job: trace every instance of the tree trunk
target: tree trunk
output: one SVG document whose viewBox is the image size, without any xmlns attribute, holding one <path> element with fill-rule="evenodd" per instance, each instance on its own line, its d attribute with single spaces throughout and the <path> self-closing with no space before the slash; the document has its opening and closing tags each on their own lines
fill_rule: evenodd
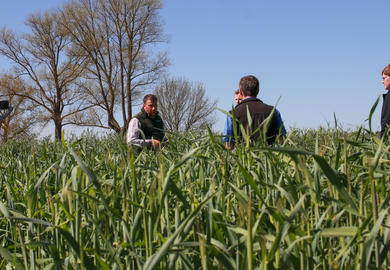
<svg viewBox="0 0 390 270">
<path fill-rule="evenodd" d="M 119 124 L 114 117 L 112 113 L 110 113 L 108 117 L 108 123 L 109 127 L 115 131 L 116 133 L 120 133 L 121 132 L 121 128 Z"/>
<path fill-rule="evenodd" d="M 61 141 L 62 133 L 62 122 L 61 115 L 54 115 L 54 119 L 52 120 L 54 120 L 55 130 L 55 140 L 57 141 Z"/>
</svg>

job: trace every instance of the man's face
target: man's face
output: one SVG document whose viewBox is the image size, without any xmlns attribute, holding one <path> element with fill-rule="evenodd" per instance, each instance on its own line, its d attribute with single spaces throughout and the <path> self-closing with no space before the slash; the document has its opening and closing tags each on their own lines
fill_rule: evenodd
<svg viewBox="0 0 390 270">
<path fill-rule="evenodd" d="M 241 102 L 242 98 L 240 94 L 235 94 L 234 97 L 236 105 L 237 105 Z"/>
<path fill-rule="evenodd" d="M 155 102 L 151 102 L 153 101 L 149 99 L 143 104 L 143 108 L 144 110 L 150 117 L 154 117 L 156 115 L 157 111 L 157 103 Z"/>
<path fill-rule="evenodd" d="M 390 76 L 386 75 L 387 74 L 382 74 L 382 82 L 384 85 L 385 89 L 390 90 Z"/>
</svg>

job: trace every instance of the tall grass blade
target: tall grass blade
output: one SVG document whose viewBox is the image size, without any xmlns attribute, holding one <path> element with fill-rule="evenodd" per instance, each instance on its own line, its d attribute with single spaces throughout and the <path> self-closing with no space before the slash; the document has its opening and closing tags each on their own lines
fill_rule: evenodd
<svg viewBox="0 0 390 270">
<path fill-rule="evenodd" d="M 147 270 L 148 269 L 154 269 L 160 261 L 162 257 L 166 255 L 170 246 L 178 235 L 189 225 L 190 225 L 194 222 L 196 217 L 209 201 L 214 197 L 216 193 L 214 193 L 203 200 L 189 216 L 184 220 L 176 230 L 165 242 L 158 251 L 158 252 L 149 257 L 145 263 L 143 269 Z"/>
</svg>

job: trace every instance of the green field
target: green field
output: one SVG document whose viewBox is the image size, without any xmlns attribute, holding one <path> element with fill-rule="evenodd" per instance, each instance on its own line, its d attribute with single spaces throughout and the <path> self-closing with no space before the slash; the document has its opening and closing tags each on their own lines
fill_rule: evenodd
<svg viewBox="0 0 390 270">
<path fill-rule="evenodd" d="M 229 269 L 366 269 L 389 268 L 390 225 L 389 208 L 390 144 L 362 129 L 352 132 L 346 132 L 335 129 L 293 130 L 284 143 L 271 147 L 260 144 L 249 147 L 245 142 L 231 151 L 226 151 L 220 137 L 210 132 L 203 135 L 169 135 L 169 143 L 158 150 L 134 150 L 126 145 L 123 138 L 112 136 L 100 137 L 86 134 L 80 138 L 56 143 L 47 140 L 35 141 L 14 141 L 0 146 L 0 269 Z"/>
</svg>

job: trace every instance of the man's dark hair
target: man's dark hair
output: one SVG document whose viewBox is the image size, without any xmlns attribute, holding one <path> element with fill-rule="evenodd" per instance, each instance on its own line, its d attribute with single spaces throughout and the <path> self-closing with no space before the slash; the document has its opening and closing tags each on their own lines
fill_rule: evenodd
<svg viewBox="0 0 390 270">
<path fill-rule="evenodd" d="M 148 94 L 144 96 L 143 100 L 143 104 L 145 104 L 147 100 L 151 100 L 151 102 L 156 103 L 157 103 L 157 96 L 153 94 Z"/>
<path fill-rule="evenodd" d="M 239 86 L 245 96 L 251 96 L 256 97 L 259 91 L 259 83 L 258 79 L 254 76 L 253 75 L 249 75 L 241 78 L 239 82 Z"/>
<path fill-rule="evenodd" d="M 390 64 L 386 66 L 382 71 L 382 75 L 385 75 L 390 76 Z"/>
</svg>

